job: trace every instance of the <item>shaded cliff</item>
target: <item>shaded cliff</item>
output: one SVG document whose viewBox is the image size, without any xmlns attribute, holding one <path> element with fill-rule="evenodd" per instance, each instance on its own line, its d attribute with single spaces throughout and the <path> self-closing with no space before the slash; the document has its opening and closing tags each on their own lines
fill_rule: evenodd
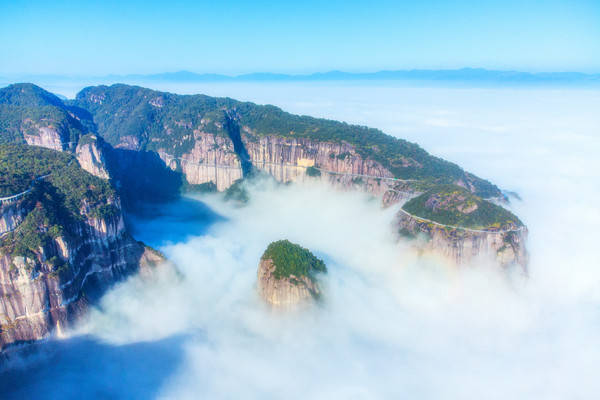
<svg viewBox="0 0 600 400">
<path fill-rule="evenodd" d="M 327 271 L 323 261 L 315 257 L 309 250 L 285 240 L 280 240 L 269 245 L 262 256 L 259 265 L 257 276 L 257 284 L 259 296 L 269 304 L 276 307 L 289 308 L 321 298 L 321 291 L 316 275 Z"/>
<path fill-rule="evenodd" d="M 10 166 L 12 172 L 26 177 L 37 176 L 26 193 L 13 202 L 3 203 L 0 209 L 3 218 L 14 209 L 19 209 L 20 221 L 0 237 L 0 349 L 10 344 L 40 339 L 54 330 L 66 327 L 82 313 L 90 302 L 94 302 L 115 282 L 138 270 L 140 265 L 160 262 L 159 257 L 129 235 L 125 228 L 119 199 L 109 183 L 84 171 L 70 155 L 36 147 L 12 145 L 0 147 L 0 166 Z M 19 181 L 14 179 L 12 188 L 18 188 Z"/>
<path fill-rule="evenodd" d="M 434 188 L 408 201 L 396 215 L 395 226 L 400 236 L 417 239 L 414 244 L 422 250 L 438 254 L 458 264 L 467 263 L 477 257 L 488 257 L 503 266 L 520 265 L 525 271 L 527 264 L 526 242 L 527 229 L 517 217 L 506 209 L 478 197 L 461 187 L 452 185 L 442 185 Z"/>
</svg>

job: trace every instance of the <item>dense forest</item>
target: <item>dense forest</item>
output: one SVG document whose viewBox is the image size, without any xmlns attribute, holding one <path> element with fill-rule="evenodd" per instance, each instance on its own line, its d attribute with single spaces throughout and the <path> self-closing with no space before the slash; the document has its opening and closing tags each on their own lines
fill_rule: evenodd
<svg viewBox="0 0 600 400">
<path fill-rule="evenodd" d="M 58 171 L 66 167 L 75 158 L 68 153 L 53 151 L 40 147 L 21 145 L 0 145 L 0 197 L 10 196 L 24 191 L 30 188 L 36 178 L 46 175 L 54 171 Z"/>
<path fill-rule="evenodd" d="M 309 250 L 287 240 L 281 240 L 270 243 L 261 258 L 263 260 L 271 259 L 275 267 L 273 274 L 276 279 L 287 278 L 293 275 L 298 278 L 303 277 L 314 278 L 314 274 L 327 271 L 326 267 L 323 261 L 312 254 Z"/>
<path fill-rule="evenodd" d="M 114 205 L 115 193 L 108 181 L 96 177 L 81 169 L 71 154 L 38 147 L 23 145 L 0 145 L 0 170 L 3 190 L 12 190 L 32 187 L 32 191 L 19 200 L 23 209 L 31 210 L 16 230 L 2 237 L 0 244 L 4 253 L 16 255 L 29 255 L 48 244 L 55 236 L 76 235 L 76 225 L 83 220 L 85 214 L 94 217 L 110 217 L 119 211 Z M 46 176 L 45 178 L 32 181 L 34 177 Z"/>
<path fill-rule="evenodd" d="M 32 84 L 16 84 L 0 89 L 0 144 L 7 143 L 25 143 L 24 134 L 37 134 L 40 127 L 55 129 L 60 135 L 63 143 L 76 142 L 78 138 L 89 130 L 92 124 L 91 119 L 79 110 L 66 105 L 56 96 Z"/>
<path fill-rule="evenodd" d="M 522 226 L 521 221 L 513 214 L 504 208 L 487 201 L 463 188 L 455 185 L 438 185 L 417 197 L 410 200 L 403 206 L 404 210 L 416 216 L 428 219 L 443 224 L 465 227 L 476 229 L 505 228 L 515 226 Z"/>
</svg>

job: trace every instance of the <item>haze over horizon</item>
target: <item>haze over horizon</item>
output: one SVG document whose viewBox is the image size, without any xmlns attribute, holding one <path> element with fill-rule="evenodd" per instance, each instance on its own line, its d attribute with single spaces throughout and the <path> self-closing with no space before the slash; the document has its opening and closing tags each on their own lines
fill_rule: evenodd
<svg viewBox="0 0 600 400">
<path fill-rule="evenodd" d="M 197 2 L 186 0 L 170 1 L 168 7 L 156 1 L 140 2 L 95 1 L 76 4 L 61 0 L 49 3 L 35 0 L 4 3 L 0 15 L 0 76 L 19 74 L 101 75 L 114 74 L 151 74 L 185 69 L 200 73 L 239 74 L 267 71 L 298 74 L 337 70 L 353 72 L 416 69 L 454 69 L 466 67 L 534 72 L 559 71 L 600 72 L 600 3 L 588 0 L 572 1 L 520 2 L 515 0 L 486 2 L 460 1 L 393 2 L 382 0 L 367 5 L 357 1 L 332 1 L 322 4 L 312 1 L 297 3 L 261 1 L 249 3 L 237 0 L 225 3 Z"/>
</svg>

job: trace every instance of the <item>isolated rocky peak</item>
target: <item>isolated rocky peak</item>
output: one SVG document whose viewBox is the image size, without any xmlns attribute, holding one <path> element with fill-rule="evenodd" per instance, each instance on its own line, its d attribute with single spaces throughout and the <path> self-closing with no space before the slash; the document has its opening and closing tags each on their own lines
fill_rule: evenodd
<svg viewBox="0 0 600 400">
<path fill-rule="evenodd" d="M 258 281 L 257 286 L 260 297 L 270 305 L 283 308 L 290 308 L 319 299 L 322 293 L 318 280 L 318 275 L 327 272 L 326 267 L 322 260 L 315 257 L 309 250 L 285 240 L 280 240 L 269 245 L 260 260 L 257 274 Z"/>
</svg>

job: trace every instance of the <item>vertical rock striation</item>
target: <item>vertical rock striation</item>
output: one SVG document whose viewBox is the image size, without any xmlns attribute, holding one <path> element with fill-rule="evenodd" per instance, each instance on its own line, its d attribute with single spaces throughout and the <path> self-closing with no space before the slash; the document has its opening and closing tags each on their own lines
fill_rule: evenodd
<svg viewBox="0 0 600 400">
<path fill-rule="evenodd" d="M 275 266 L 272 259 L 260 260 L 257 277 L 257 284 L 259 296 L 269 304 L 276 307 L 285 308 L 292 308 L 303 303 L 309 302 L 320 295 L 320 289 L 317 282 L 306 276 L 298 277 L 294 275 L 283 278 L 278 278 L 274 276 Z"/>
<path fill-rule="evenodd" d="M 489 257 L 503 266 L 518 264 L 525 270 L 527 262 L 525 247 L 527 229 L 517 217 L 508 210 L 474 195 L 469 191 L 457 185 L 438 185 L 404 204 L 397 214 L 395 224 L 400 235 L 420 238 L 416 243 L 421 249 L 441 255 L 457 264 L 467 263 L 478 257 Z"/>
<path fill-rule="evenodd" d="M 309 250 L 285 240 L 280 240 L 270 244 L 263 254 L 260 261 L 257 276 L 258 293 L 263 300 L 274 307 L 283 308 L 292 308 L 319 299 L 321 295 L 321 290 L 317 281 L 317 273 L 327 273 L 326 267 L 322 260 L 315 257 Z"/>
<path fill-rule="evenodd" d="M 23 145 L 2 145 L 0 164 L 3 174 L 8 175 L 15 167 L 14 176 L 10 182 L 12 189 L 22 190 L 25 186 L 18 177 L 36 177 L 30 187 L 18 199 L 2 203 L 0 224 L 3 233 L 0 237 L 0 349 L 15 343 L 27 342 L 43 338 L 55 329 L 65 328 L 77 318 L 89 303 L 96 301 L 110 286 L 146 265 L 158 263 L 159 256 L 131 237 L 125 226 L 119 197 L 108 182 L 83 170 L 73 157 L 61 152 Z M 94 154 L 95 140 L 87 150 L 83 149 L 80 154 Z"/>
<path fill-rule="evenodd" d="M 386 193 L 389 189 L 391 180 L 380 178 L 393 178 L 392 174 L 375 161 L 363 159 L 355 150 L 354 146 L 344 143 L 339 144 L 326 142 L 313 141 L 306 138 L 289 138 L 277 136 L 255 136 L 242 133 L 241 138 L 253 168 L 266 172 L 280 182 L 301 181 L 307 179 L 307 167 L 317 167 L 322 172 L 320 178 L 341 189 L 360 189 L 378 196 Z M 159 150 L 159 155 L 171 169 L 181 171 L 189 184 L 196 184 L 211 182 L 215 183 L 219 191 L 225 190 L 243 176 L 241 164 L 231 140 L 226 137 L 198 132 L 193 149 L 177 158 L 170 155 L 166 149 Z"/>
<path fill-rule="evenodd" d="M 181 157 L 174 157 L 165 149 L 159 150 L 158 154 L 168 167 L 175 171 L 181 171 L 189 184 L 201 184 L 210 182 L 214 183 L 219 191 L 224 191 L 236 181 L 242 177 L 242 170 L 240 162 L 235 152 L 232 141 L 227 137 L 198 131 L 194 131 L 195 140 L 193 148 L 188 152 L 184 153 Z"/>
<path fill-rule="evenodd" d="M 55 329 L 65 328 L 77 318 L 86 308 L 89 303 L 97 300 L 102 293 L 116 282 L 136 271 L 142 266 L 158 262 L 157 256 L 132 238 L 127 232 L 119 209 L 115 214 L 100 218 L 87 215 L 85 219 L 74 227 L 74 235 L 58 236 L 28 256 L 14 255 L 0 250 L 0 348 L 5 348 L 8 344 L 32 341 L 43 338 Z"/>
<path fill-rule="evenodd" d="M 80 138 L 75 151 L 76 158 L 83 169 L 91 174 L 103 179 L 109 179 L 110 176 L 107 167 L 106 155 L 107 147 L 103 140 L 95 135 L 89 134 Z"/>
<path fill-rule="evenodd" d="M 46 127 L 38 125 L 32 121 L 26 121 L 30 126 L 28 130 L 29 132 L 33 129 L 33 133 L 24 133 L 23 135 L 27 144 L 43 147 L 59 151 L 63 151 L 63 139 L 61 138 L 61 134 L 55 127 L 51 126 Z"/>
<path fill-rule="evenodd" d="M 22 201 L 17 199 L 13 201 L 7 202 L 0 204 L 0 235 L 7 233 L 14 230 L 21 222 L 26 214 L 22 207 L 21 208 Z"/>
<path fill-rule="evenodd" d="M 524 226 L 520 229 L 515 227 L 515 231 L 480 231 L 460 229 L 455 229 L 439 226 L 413 217 L 401 212 L 397 216 L 395 223 L 401 234 L 417 238 L 415 245 L 422 251 L 441 256 L 457 265 L 464 265 L 476 259 L 489 259 L 505 267 L 518 264 L 525 271 L 528 262 L 525 244 L 527 237 L 527 230 Z"/>
<path fill-rule="evenodd" d="M 315 166 L 323 171 L 321 177 L 340 188 L 361 188 L 376 195 L 381 195 L 387 190 L 387 186 L 379 178 L 393 178 L 393 174 L 378 163 L 369 159 L 365 160 L 357 153 L 354 146 L 346 143 L 336 143 L 311 140 L 307 138 L 294 138 L 270 135 L 266 136 L 256 136 L 249 134 L 243 134 L 242 138 L 254 167 L 270 174 L 282 182 L 305 180 L 307 167 Z"/>
</svg>

